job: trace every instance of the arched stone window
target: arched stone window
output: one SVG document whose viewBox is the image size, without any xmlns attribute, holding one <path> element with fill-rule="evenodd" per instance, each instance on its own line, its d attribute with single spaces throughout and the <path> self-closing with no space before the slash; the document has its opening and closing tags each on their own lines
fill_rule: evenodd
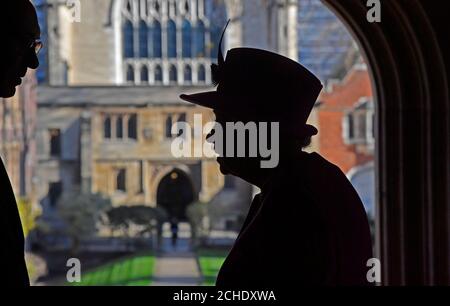
<svg viewBox="0 0 450 306">
<path fill-rule="evenodd" d="M 205 31 L 205 27 L 204 23 L 200 20 L 199 20 L 196 25 L 195 30 L 195 54 L 193 54 L 197 57 L 205 57 L 206 55 Z"/>
<path fill-rule="evenodd" d="M 152 39 L 152 47 L 153 45 L 152 52 L 152 57 L 155 58 L 161 58 L 162 56 L 162 32 L 161 25 L 159 21 L 155 20 L 153 23 L 151 31 Z"/>
<path fill-rule="evenodd" d="M 110 139 L 111 137 L 111 120 L 110 116 L 106 116 L 104 119 L 103 134 L 105 139 Z"/>
<path fill-rule="evenodd" d="M 126 169 L 124 168 L 120 169 L 118 169 L 116 175 L 116 190 L 125 192 L 126 190 Z"/>
<path fill-rule="evenodd" d="M 192 31 L 190 22 L 186 19 L 183 20 L 182 29 L 182 57 L 185 58 L 191 58 L 192 52 L 192 47 L 191 42 L 192 38 L 191 37 Z"/>
<path fill-rule="evenodd" d="M 171 65 L 170 67 L 169 74 L 169 81 L 172 82 L 177 82 L 178 79 L 177 74 L 177 69 L 175 65 Z"/>
<path fill-rule="evenodd" d="M 157 65 L 154 70 L 155 72 L 153 73 L 155 73 L 154 77 L 155 81 L 156 82 L 158 83 L 163 81 L 163 74 L 162 69 L 160 65 Z"/>
<path fill-rule="evenodd" d="M 168 115 L 165 122 L 165 137 L 168 138 L 172 138 L 172 134 L 171 130 L 173 122 L 172 119 L 172 115 Z"/>
<path fill-rule="evenodd" d="M 176 28 L 176 24 L 173 20 L 169 20 L 167 24 L 167 54 L 169 58 L 175 58 L 177 55 L 177 45 Z"/>
<path fill-rule="evenodd" d="M 202 83 L 206 82 L 206 72 L 205 67 L 204 65 L 200 65 L 198 68 L 198 80 L 201 84 Z"/>
<path fill-rule="evenodd" d="M 120 32 L 115 34 L 118 50 L 115 56 L 122 56 L 117 61 L 116 71 L 121 74 L 119 80 L 124 83 L 139 83 L 139 74 L 141 81 L 163 85 L 177 83 L 181 84 L 185 81 L 190 84 L 193 78 L 188 75 L 184 68 L 188 64 L 193 71 L 198 71 L 194 67 L 200 64 L 207 66 L 211 64 L 211 56 L 215 59 L 217 55 L 216 49 L 223 27 L 226 22 L 226 9 L 223 0 L 169 0 L 117 0 L 117 8 L 114 12 L 115 31 Z M 128 65 L 135 67 L 155 67 L 159 66 L 160 71 L 152 68 L 152 77 L 146 78 L 140 68 L 136 71 L 136 80 Z M 176 58 L 178 66 L 187 75 L 180 81 L 174 72 L 177 68 L 171 66 Z M 208 80 L 205 69 L 199 72 L 199 82 L 204 84 Z"/>
<path fill-rule="evenodd" d="M 122 116 L 118 116 L 116 122 L 116 138 L 118 139 L 122 139 L 123 137 L 123 118 Z"/>
<path fill-rule="evenodd" d="M 134 29 L 132 23 L 132 22 L 127 20 L 124 24 L 123 31 L 123 39 L 124 57 L 127 58 L 133 58 L 134 56 Z"/>
<path fill-rule="evenodd" d="M 137 115 L 135 114 L 131 114 L 128 120 L 128 138 L 131 139 L 137 139 Z"/>
<path fill-rule="evenodd" d="M 145 21 L 140 21 L 139 28 L 139 57 L 144 58 L 148 57 L 149 56 L 148 43 L 148 27 Z"/>
<path fill-rule="evenodd" d="M 147 66 L 143 66 L 141 69 L 140 74 L 140 79 L 141 83 L 148 83 L 149 79 L 149 72 Z"/>
<path fill-rule="evenodd" d="M 184 69 L 184 82 L 188 82 L 188 83 L 192 82 L 192 70 L 190 65 L 186 65 Z"/>
<path fill-rule="evenodd" d="M 134 77 L 134 70 L 132 65 L 128 65 L 127 67 L 126 78 L 127 82 L 134 83 L 135 78 Z"/>
</svg>

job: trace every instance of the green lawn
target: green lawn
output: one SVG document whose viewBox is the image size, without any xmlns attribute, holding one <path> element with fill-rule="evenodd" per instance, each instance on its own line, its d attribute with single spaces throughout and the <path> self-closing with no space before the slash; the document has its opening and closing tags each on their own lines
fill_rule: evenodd
<svg viewBox="0 0 450 306">
<path fill-rule="evenodd" d="M 210 286 L 214 286 L 216 281 L 217 275 L 228 253 L 228 252 L 224 250 L 206 249 L 200 249 L 197 253 L 201 272 L 203 276 L 203 285 Z"/>
<path fill-rule="evenodd" d="M 137 286 L 147 286 L 152 282 L 152 278 L 155 260 L 154 256 L 147 254 L 139 254 L 141 255 L 136 255 L 122 259 L 106 264 L 81 274 L 81 282 L 74 284 L 78 286 L 112 286 L 116 285 Z"/>
</svg>

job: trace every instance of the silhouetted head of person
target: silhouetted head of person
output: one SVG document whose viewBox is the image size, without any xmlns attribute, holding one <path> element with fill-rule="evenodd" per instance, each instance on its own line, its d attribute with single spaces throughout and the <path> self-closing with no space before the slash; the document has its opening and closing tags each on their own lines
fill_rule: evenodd
<svg viewBox="0 0 450 306">
<path fill-rule="evenodd" d="M 295 158 L 302 149 L 311 143 L 311 134 L 294 135 L 287 132 L 282 122 L 272 122 L 267 118 L 256 117 L 230 113 L 218 110 L 214 110 L 215 121 L 221 128 L 221 136 L 217 137 L 217 131 L 215 127 L 207 136 L 206 140 L 214 145 L 215 150 L 218 155 L 217 160 L 222 174 L 229 174 L 237 176 L 261 187 L 272 170 L 276 168 L 282 163 L 290 162 L 291 158 Z M 218 146 L 222 149 L 217 150 Z M 238 154 L 241 149 L 241 155 Z M 274 126 L 273 123 L 279 124 Z"/>
<path fill-rule="evenodd" d="M 213 131 L 207 138 L 213 138 L 215 149 L 219 155 L 218 160 L 223 174 L 232 174 L 258 185 L 267 173 L 296 154 L 309 143 L 312 136 L 318 133 L 316 128 L 306 123 L 312 109 L 322 88 L 320 80 L 304 67 L 298 63 L 286 57 L 264 50 L 249 48 L 236 48 L 228 51 L 226 60 L 219 54 L 218 65 L 212 65 L 212 78 L 218 89 L 214 91 L 179 96 L 183 100 L 213 109 L 216 116 L 216 121 L 221 127 L 222 137 L 213 137 L 218 131 Z M 248 129 L 256 126 L 257 134 L 248 131 L 244 141 L 237 134 L 236 129 L 241 129 L 243 124 Z M 221 150 L 217 150 L 217 142 L 219 138 L 223 138 Z M 244 156 L 237 154 L 238 149 L 245 150 Z M 234 124 L 235 130 L 225 128 L 227 125 Z M 227 151 L 232 143 L 233 148 Z M 235 124 L 241 122 L 240 127 Z"/>
<path fill-rule="evenodd" d="M 21 84 L 21 78 L 25 76 L 28 68 L 36 69 L 39 64 L 37 56 L 37 52 L 41 46 L 39 41 L 40 35 L 40 30 L 35 9 L 29 0 L 8 0 L 6 1 L 1 1 L 0 8 L 0 32 L 2 40 L 2 44 L 0 56 L 0 97 L 10 97 L 14 95 L 16 86 Z"/>
</svg>

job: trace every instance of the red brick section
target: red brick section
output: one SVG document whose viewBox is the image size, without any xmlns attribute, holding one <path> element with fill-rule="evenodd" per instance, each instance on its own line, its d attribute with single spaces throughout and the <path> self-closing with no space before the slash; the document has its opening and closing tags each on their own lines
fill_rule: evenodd
<svg viewBox="0 0 450 306">
<path fill-rule="evenodd" d="M 321 105 L 318 111 L 319 135 L 319 150 L 322 155 L 331 162 L 339 166 L 344 173 L 346 173 L 355 166 L 361 165 L 373 159 L 373 155 L 366 154 L 357 152 L 355 145 L 347 145 L 344 141 L 342 127 L 343 117 L 346 111 L 351 109 L 362 97 L 372 97 L 372 92 L 370 78 L 367 69 L 353 68 L 342 81 L 336 84 L 328 91 L 324 90 L 319 98 Z"/>
</svg>

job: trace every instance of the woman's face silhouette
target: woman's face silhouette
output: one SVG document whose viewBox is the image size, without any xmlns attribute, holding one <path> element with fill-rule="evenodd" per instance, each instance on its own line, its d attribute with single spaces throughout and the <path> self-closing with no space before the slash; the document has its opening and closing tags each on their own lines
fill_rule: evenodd
<svg viewBox="0 0 450 306">
<path fill-rule="evenodd" d="M 238 145 L 236 137 L 233 136 L 235 153 L 231 156 L 225 156 L 225 153 L 221 156 L 217 157 L 217 161 L 220 166 L 220 171 L 224 174 L 229 174 L 237 176 L 247 180 L 251 177 L 260 172 L 260 157 L 248 157 L 249 140 L 246 136 L 246 157 L 237 157 L 236 150 Z M 226 144 L 227 135 L 226 122 L 231 123 L 242 122 L 245 124 L 252 120 L 242 118 L 226 113 L 214 110 L 216 117 L 215 121 L 222 126 L 223 133 L 222 142 L 222 148 L 224 152 L 227 152 L 227 142 Z M 215 134 L 213 130 L 207 135 L 207 140 L 213 143 L 218 140 L 216 138 L 212 141 L 208 138 Z M 220 154 L 222 153 L 218 152 L 216 153 Z"/>
</svg>

